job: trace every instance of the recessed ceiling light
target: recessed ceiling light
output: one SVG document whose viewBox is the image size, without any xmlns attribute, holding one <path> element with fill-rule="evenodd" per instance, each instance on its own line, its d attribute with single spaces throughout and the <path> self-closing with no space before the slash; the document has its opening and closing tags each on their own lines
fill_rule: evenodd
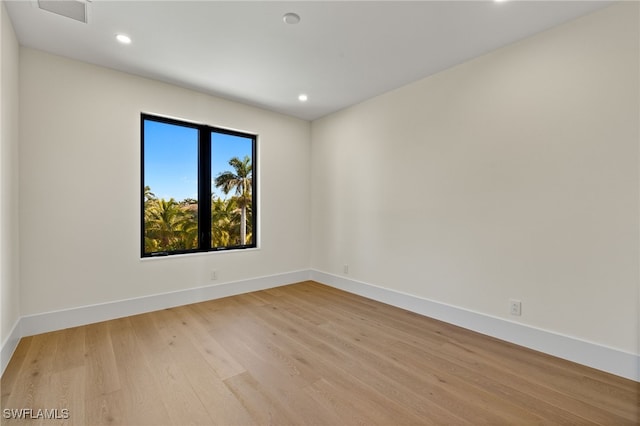
<svg viewBox="0 0 640 426">
<path fill-rule="evenodd" d="M 300 17 L 298 14 L 294 13 L 287 13 L 283 15 L 283 21 L 288 24 L 298 24 L 300 21 Z"/>
<path fill-rule="evenodd" d="M 299 101 L 301 102 L 305 102 L 309 99 L 308 98 L 307 94 L 300 94 L 298 97 Z"/>
<path fill-rule="evenodd" d="M 120 43 L 125 44 L 130 44 L 132 41 L 130 37 L 124 34 L 118 34 L 117 33 L 116 38 Z"/>
</svg>

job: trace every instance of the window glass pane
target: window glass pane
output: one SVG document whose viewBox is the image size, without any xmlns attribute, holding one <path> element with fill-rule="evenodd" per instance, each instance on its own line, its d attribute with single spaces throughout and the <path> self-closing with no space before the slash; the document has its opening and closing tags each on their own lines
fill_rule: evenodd
<svg viewBox="0 0 640 426">
<path fill-rule="evenodd" d="M 198 248 L 198 130 L 193 128 L 149 120 L 144 120 L 144 237 L 145 253 L 187 250 Z"/>
<path fill-rule="evenodd" d="M 212 197 L 211 212 L 212 224 L 211 243 L 212 247 L 222 247 L 252 245 L 254 240 L 253 217 L 253 139 L 248 137 L 212 132 L 211 137 L 211 175 L 212 179 L 211 190 Z"/>
</svg>

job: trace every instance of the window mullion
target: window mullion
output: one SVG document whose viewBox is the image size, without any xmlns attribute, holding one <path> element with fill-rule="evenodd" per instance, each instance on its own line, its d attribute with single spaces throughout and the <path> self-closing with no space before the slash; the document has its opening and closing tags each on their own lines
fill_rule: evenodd
<svg viewBox="0 0 640 426">
<path fill-rule="evenodd" d="M 211 133 L 209 129 L 203 126 L 199 130 L 199 145 L 198 184 L 199 197 L 198 204 L 198 217 L 200 238 L 199 245 L 199 250 L 209 250 L 211 247 Z"/>
</svg>

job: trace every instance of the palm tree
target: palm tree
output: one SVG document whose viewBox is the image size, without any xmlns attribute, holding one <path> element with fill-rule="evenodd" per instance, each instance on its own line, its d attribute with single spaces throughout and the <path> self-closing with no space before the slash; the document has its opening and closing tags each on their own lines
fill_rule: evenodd
<svg viewBox="0 0 640 426">
<path fill-rule="evenodd" d="M 233 200 L 224 200 L 218 197 L 212 197 L 211 212 L 211 221 L 212 229 L 211 236 L 212 240 L 211 243 L 212 247 L 224 247 L 230 245 L 231 237 L 231 225 L 232 223 L 233 211 L 236 207 L 235 203 L 229 201 Z"/>
<path fill-rule="evenodd" d="M 149 230 L 149 225 L 152 218 L 152 211 L 157 203 L 157 199 L 155 195 L 151 190 L 150 186 L 146 185 L 144 188 L 144 216 L 145 230 L 144 235 L 145 253 L 149 253 L 159 251 L 159 240 L 153 237 Z"/>
<path fill-rule="evenodd" d="M 188 214 L 173 198 L 169 200 L 161 199 L 157 199 L 152 202 L 145 211 L 145 236 L 159 241 L 155 245 L 157 250 L 163 251 L 168 250 L 185 249 L 189 249 L 194 247 L 197 240 L 197 232 L 193 232 L 195 222 L 197 231 L 197 224 L 194 220 L 193 214 Z"/>
<path fill-rule="evenodd" d="M 247 208 L 251 203 L 252 199 L 251 195 L 252 185 L 252 166 L 250 156 L 245 156 L 241 161 L 238 157 L 234 157 L 229 160 L 229 164 L 235 171 L 226 171 L 221 173 L 216 177 L 214 182 L 216 187 L 222 190 L 226 195 L 233 191 L 236 195 L 235 198 L 241 213 L 240 224 L 240 245 L 246 245 L 247 228 L 246 219 Z"/>
<path fill-rule="evenodd" d="M 145 203 L 147 202 L 156 200 L 156 196 L 155 195 L 151 190 L 150 186 L 146 185 L 145 187 L 144 185 L 144 197 Z"/>
</svg>

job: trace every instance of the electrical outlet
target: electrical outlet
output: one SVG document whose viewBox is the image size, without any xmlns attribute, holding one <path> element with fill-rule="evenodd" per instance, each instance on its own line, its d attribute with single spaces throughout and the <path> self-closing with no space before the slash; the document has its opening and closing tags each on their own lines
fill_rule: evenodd
<svg viewBox="0 0 640 426">
<path fill-rule="evenodd" d="M 343 273 L 345 274 L 349 274 L 349 266 L 348 264 L 344 264 L 343 267 Z"/>
<path fill-rule="evenodd" d="M 211 271 L 211 275 L 210 279 L 213 280 L 217 280 L 218 278 L 218 274 L 217 270 L 213 270 Z"/>
<path fill-rule="evenodd" d="M 512 299 L 509 301 L 510 305 L 509 303 L 510 314 L 514 316 L 521 316 L 521 301 L 519 300 Z"/>
</svg>

